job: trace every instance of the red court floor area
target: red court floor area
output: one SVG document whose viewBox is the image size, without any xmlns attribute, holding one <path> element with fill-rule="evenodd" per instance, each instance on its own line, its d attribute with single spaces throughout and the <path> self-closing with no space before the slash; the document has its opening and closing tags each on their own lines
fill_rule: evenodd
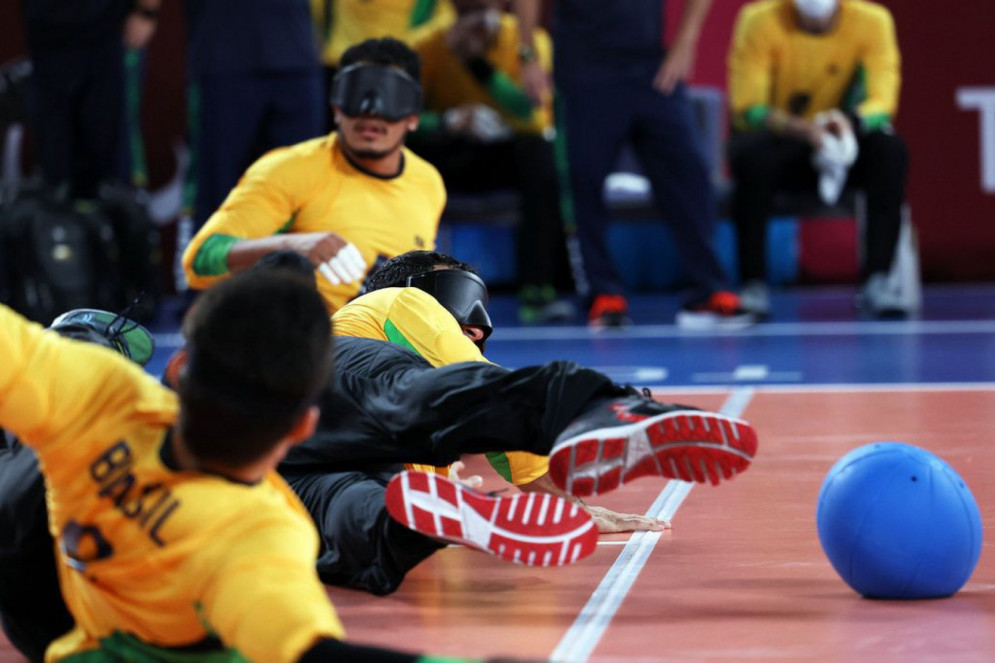
<svg viewBox="0 0 995 663">
<path fill-rule="evenodd" d="M 952 599 L 909 602 L 872 601 L 860 598 L 837 577 L 822 552 L 816 533 L 815 513 L 818 490 L 827 471 L 840 456 L 861 444 L 886 440 L 904 441 L 928 448 L 952 464 L 974 491 L 987 529 L 995 523 L 995 452 L 995 389 L 852 388 L 789 390 L 774 389 L 656 394 L 661 400 L 685 402 L 716 410 L 736 402 L 759 432 L 761 447 L 753 467 L 721 487 L 695 486 L 677 508 L 672 530 L 655 540 L 627 543 L 629 535 L 605 536 L 594 555 L 569 568 L 537 569 L 514 566 L 465 548 L 447 548 L 417 568 L 397 594 L 382 598 L 334 588 L 328 590 L 353 640 L 439 654 L 485 657 L 501 655 L 544 660 L 621 662 L 680 661 L 896 661 L 989 662 L 995 660 L 995 565 L 990 542 L 985 542 L 977 569 L 966 587 Z M 642 479 L 591 502 L 643 514 L 667 486 L 663 480 Z M 582 614 L 597 589 L 602 612 L 585 624 Z M 621 564 L 634 549 L 644 551 L 643 562 Z M 0 652 L 0 662 L 21 660 L 9 647 Z M 484 470 L 486 466 L 472 459 L 470 470 Z M 488 477 L 487 489 L 499 485 L 495 477 Z"/>
<path fill-rule="evenodd" d="M 819 547 L 815 519 L 816 500 L 823 478 L 834 462 L 852 448 L 875 441 L 904 441 L 926 447 L 952 464 L 972 489 L 989 530 L 995 520 L 995 453 L 995 390 L 758 391 L 749 398 L 743 415 L 759 430 L 761 447 L 752 469 L 721 487 L 694 486 L 675 515 L 672 530 L 661 537 L 588 657 L 567 660 L 635 662 L 664 661 L 995 661 L 995 567 L 990 542 L 985 543 L 977 570 L 963 590 L 951 599 L 908 602 L 873 601 L 860 598 L 838 578 Z M 329 590 L 353 639 L 454 655 L 506 655 L 545 660 L 558 648 L 569 649 L 563 638 L 624 548 L 603 544 L 594 555 L 571 567 L 550 570 L 515 567 L 466 549 L 446 549 L 415 570 L 398 593 L 383 599 L 337 589 Z M 622 510 L 645 512 L 665 485 L 662 481 L 642 479 L 593 501 Z M 657 397 L 719 409 L 728 394 L 661 394 Z"/>
</svg>

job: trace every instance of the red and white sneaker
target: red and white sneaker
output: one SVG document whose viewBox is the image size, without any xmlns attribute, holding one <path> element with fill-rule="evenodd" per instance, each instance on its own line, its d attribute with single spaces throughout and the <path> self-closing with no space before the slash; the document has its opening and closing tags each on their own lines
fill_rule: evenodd
<svg viewBox="0 0 995 663">
<path fill-rule="evenodd" d="M 757 450 L 757 437 L 753 428 L 742 419 L 680 406 L 666 405 L 640 395 L 604 401 L 573 421 L 555 442 L 550 457 L 550 476 L 555 484 L 572 495 L 585 496 L 609 492 L 634 479 L 645 476 L 657 476 L 688 481 L 717 484 L 723 479 L 729 479 L 749 466 Z"/>
<path fill-rule="evenodd" d="M 589 514 L 577 505 L 557 496 L 546 493 L 526 493 L 503 497 L 485 495 L 438 475 L 419 471 L 404 471 L 392 478 L 386 489 L 386 503 L 388 511 L 395 520 L 420 533 L 480 550 L 509 561 L 529 566 L 559 566 L 572 563 L 592 553 L 596 547 L 598 532 Z"/>
</svg>

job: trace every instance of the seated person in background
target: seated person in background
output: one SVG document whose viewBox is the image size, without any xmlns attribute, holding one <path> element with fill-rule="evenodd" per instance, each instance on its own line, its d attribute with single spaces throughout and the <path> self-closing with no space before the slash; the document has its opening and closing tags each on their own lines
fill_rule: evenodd
<svg viewBox="0 0 995 663">
<path fill-rule="evenodd" d="M 396 590 L 409 570 L 442 547 L 435 531 L 424 527 L 432 518 L 407 522 L 402 508 L 399 519 L 418 533 L 407 531 L 387 514 L 398 516 L 403 485 L 446 483 L 437 474 L 426 479 L 425 473 L 395 476 L 402 462 L 452 461 L 455 453 L 487 453 L 498 472 L 525 492 L 538 493 L 527 498 L 539 505 L 566 495 L 554 482 L 547 453 L 568 422 L 582 413 L 567 429 L 579 432 L 596 420 L 608 428 L 689 407 L 664 405 L 612 383 L 602 374 L 563 361 L 512 372 L 485 362 L 480 349 L 492 329 L 486 310 L 487 290 L 466 264 L 438 253 L 419 251 L 393 258 L 369 278 L 371 292 L 346 305 L 334 316 L 337 376 L 321 405 L 323 413 L 316 435 L 289 454 L 279 469 L 310 511 L 324 543 L 317 567 L 323 581 L 386 595 Z M 477 516 L 473 535 L 448 538 L 514 561 L 543 566 L 566 563 L 559 553 L 547 560 L 544 553 L 567 544 L 588 553 L 587 531 L 568 536 L 554 528 L 541 528 L 530 522 L 526 511 L 509 507 L 524 520 L 507 519 L 502 536 Z M 572 500 L 590 514 L 599 531 L 660 530 L 670 525 L 662 521 L 588 505 Z M 746 424 L 714 414 L 693 412 L 711 421 L 714 431 L 730 423 L 747 437 L 754 436 Z M 670 437 L 675 449 L 695 446 L 691 440 L 703 431 L 692 427 Z M 597 403 L 608 403 L 626 413 L 605 420 Z M 490 500 L 499 512 L 519 497 L 514 493 Z M 584 521 L 568 509 L 577 532 Z M 653 463 L 652 474 L 670 465 Z M 421 494 L 418 504 L 425 509 L 427 497 Z M 454 510 L 438 508 L 440 515 Z M 539 545 L 532 536 L 546 539 Z"/>
<path fill-rule="evenodd" d="M 410 44 L 420 35 L 437 27 L 450 24 L 454 18 L 454 13 L 450 0 L 396 0 L 372 2 L 368 0 L 310 0 L 312 15 L 318 32 L 322 39 L 321 58 L 330 83 L 339 66 L 344 52 L 351 46 L 366 40 L 388 36 Z"/>
<path fill-rule="evenodd" d="M 553 145 L 552 99 L 546 98 L 536 108 L 521 88 L 521 58 L 516 17 L 501 12 L 499 0 L 454 0 L 458 20 L 450 27 L 439 27 L 421 38 L 413 45 L 421 57 L 425 107 L 418 130 L 410 139 L 411 148 L 438 168 L 449 191 L 474 192 L 505 188 L 519 191 L 521 199 L 517 240 L 517 274 L 521 286 L 520 319 L 525 323 L 567 319 L 573 314 L 569 303 L 556 300 L 555 284 L 567 270 L 566 245 L 560 213 L 560 201 Z M 534 34 L 535 48 L 528 57 L 535 57 L 547 73 L 552 69 L 551 39 L 539 28 Z"/>
<path fill-rule="evenodd" d="M 358 293 L 370 265 L 412 249 L 434 247 L 445 196 L 444 184 L 436 169 L 404 147 L 405 136 L 417 127 L 421 103 L 418 56 L 400 41 L 387 38 L 366 41 L 346 51 L 331 94 L 339 129 L 332 134 L 268 153 L 251 166 L 220 208 L 196 234 L 183 254 L 184 269 L 191 288 L 203 289 L 239 270 L 246 269 L 271 252 L 287 248 L 307 257 L 319 272 L 318 287 L 330 311 L 336 310 Z"/>
<path fill-rule="evenodd" d="M 308 514 L 274 469 L 290 447 L 310 436 L 319 417 L 316 401 L 331 372 L 331 332 L 326 309 L 312 282 L 287 274 L 241 274 L 203 294 L 183 321 L 187 345 L 170 360 L 169 372 L 179 376 L 178 392 L 169 390 L 131 362 L 109 349 L 52 335 L 0 304 L 0 424 L 36 452 L 45 480 L 50 531 L 54 533 L 60 589 L 76 625 L 48 647 L 45 660 L 200 660 L 414 662 L 417 656 L 342 643 L 344 631 L 313 569 L 319 542 Z"/>
<path fill-rule="evenodd" d="M 888 278 L 899 237 L 908 159 L 904 142 L 892 131 L 891 120 L 896 111 L 900 84 L 900 60 L 892 18 L 886 7 L 863 0 L 764 0 L 745 5 L 739 13 L 729 56 L 729 91 L 734 130 L 728 146 L 729 162 L 736 183 L 732 213 L 737 231 L 743 305 L 762 317 L 770 313 L 766 282 L 766 226 L 773 196 L 778 189 L 818 190 L 831 204 L 844 183 L 863 189 L 867 197 L 862 301 L 869 313 L 881 316 L 907 313 Z"/>
</svg>

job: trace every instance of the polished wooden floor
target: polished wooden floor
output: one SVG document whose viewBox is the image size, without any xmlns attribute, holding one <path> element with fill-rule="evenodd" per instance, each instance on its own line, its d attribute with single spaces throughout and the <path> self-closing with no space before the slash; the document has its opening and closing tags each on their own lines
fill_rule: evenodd
<svg viewBox="0 0 995 663">
<path fill-rule="evenodd" d="M 607 537 L 595 554 L 570 568 L 541 570 L 513 567 L 467 549 L 447 549 L 415 570 L 397 595 L 382 599 L 336 589 L 329 590 L 353 639 L 454 655 L 512 656 L 563 661 L 901 661 L 995 661 L 995 557 L 987 543 L 973 577 L 961 592 L 951 599 L 907 602 L 872 601 L 860 598 L 839 579 L 824 556 L 816 534 L 815 507 L 822 480 L 835 460 L 854 447 L 880 440 L 915 440 L 952 464 L 972 488 L 989 529 L 995 518 L 995 453 L 991 452 L 995 423 L 995 389 L 870 391 L 766 391 L 761 388 L 751 394 L 744 414 L 761 433 L 761 449 L 752 469 L 721 487 L 695 486 L 675 513 L 672 530 L 658 537 L 641 569 L 629 565 L 604 592 L 618 591 L 627 574 L 638 574 L 614 611 L 572 629 L 596 590 L 628 548 L 618 545 L 620 536 Z M 664 488 L 663 482 L 643 479 L 597 501 L 607 506 L 644 514 Z M 661 398 L 720 408 L 725 394 L 659 393 Z"/>
<path fill-rule="evenodd" d="M 595 554 L 571 567 L 538 570 L 515 566 L 464 548 L 446 548 L 414 570 L 398 593 L 384 599 L 330 587 L 329 592 L 353 640 L 439 654 L 480 657 L 500 655 L 567 662 L 762 661 L 884 661 L 995 662 L 995 555 L 986 541 L 974 576 L 956 596 L 942 600 L 899 602 L 862 600 L 839 579 L 823 554 L 816 534 L 815 511 L 819 486 L 833 463 L 847 451 L 873 441 L 902 441 L 928 448 L 952 464 L 975 493 L 986 530 L 995 525 L 995 287 L 929 289 L 923 314 L 911 321 L 885 323 L 862 320 L 852 310 L 852 291 L 846 289 L 775 294 L 773 322 L 741 333 L 687 334 L 671 325 L 675 299 L 633 298 L 634 327 L 619 334 L 593 334 L 580 324 L 534 329 L 512 325 L 513 302 L 497 298 L 492 307 L 499 322 L 487 354 L 500 364 L 518 366 L 563 357 L 602 369 L 618 380 L 653 386 L 656 398 L 741 414 L 758 429 L 761 450 L 749 471 L 716 488 L 642 479 L 591 502 L 630 512 L 672 515 L 673 529 L 663 534 L 604 536 Z M 163 361 L 176 337 L 163 327 L 157 363 Z M 0 663 L 21 660 L 11 649 L 0 649 Z M 471 459 L 470 470 L 487 471 L 486 466 Z M 487 488 L 500 486 L 491 474 Z"/>
</svg>

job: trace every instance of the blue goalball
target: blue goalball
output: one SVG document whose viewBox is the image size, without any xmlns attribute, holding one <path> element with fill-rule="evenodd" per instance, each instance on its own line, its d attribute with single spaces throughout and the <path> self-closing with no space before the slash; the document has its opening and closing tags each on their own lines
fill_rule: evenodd
<svg viewBox="0 0 995 663">
<path fill-rule="evenodd" d="M 879 442 L 860 447 L 848 453 L 835 463 L 824 480 L 819 496 L 816 516 L 820 542 L 833 567 L 846 583 L 863 597 L 886 599 L 918 599 L 948 597 L 958 591 L 970 577 L 979 559 L 983 533 L 978 506 L 967 485 L 951 466 L 935 455 L 919 447 L 897 442 Z"/>
</svg>

